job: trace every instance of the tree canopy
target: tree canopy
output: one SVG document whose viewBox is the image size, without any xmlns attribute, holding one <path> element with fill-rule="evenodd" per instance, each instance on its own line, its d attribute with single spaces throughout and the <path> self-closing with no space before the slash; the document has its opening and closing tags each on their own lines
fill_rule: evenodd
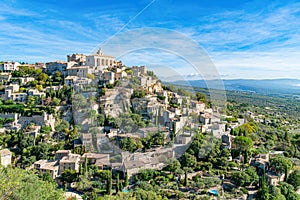
<svg viewBox="0 0 300 200">
<path fill-rule="evenodd" d="M 31 172 L 23 170 L 19 168 L 15 168 L 13 169 L 9 167 L 7 168 L 2 168 L 0 165 L 0 199 L 12 199 L 25 200 L 29 199 L 33 200 L 44 199 L 48 200 L 57 199 L 59 200 L 64 198 L 62 190 L 56 189 L 56 185 L 51 182 L 44 181 L 40 179 L 36 175 Z"/>
</svg>

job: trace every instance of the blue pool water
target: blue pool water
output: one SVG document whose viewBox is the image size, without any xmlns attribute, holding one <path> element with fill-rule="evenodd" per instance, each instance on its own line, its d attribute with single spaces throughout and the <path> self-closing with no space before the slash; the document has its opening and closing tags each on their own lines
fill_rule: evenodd
<svg viewBox="0 0 300 200">
<path fill-rule="evenodd" d="M 208 193 L 213 195 L 218 196 L 218 191 L 216 190 L 209 190 Z"/>
</svg>

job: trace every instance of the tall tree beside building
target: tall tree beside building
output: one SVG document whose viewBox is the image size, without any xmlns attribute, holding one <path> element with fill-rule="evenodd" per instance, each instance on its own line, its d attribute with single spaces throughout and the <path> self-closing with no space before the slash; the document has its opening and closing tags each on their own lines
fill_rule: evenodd
<svg viewBox="0 0 300 200">
<path fill-rule="evenodd" d="M 290 175 L 289 175 L 287 179 L 287 183 L 291 184 L 294 188 L 296 190 L 299 188 L 300 184 L 300 171 L 298 170 L 293 171 Z"/>
<path fill-rule="evenodd" d="M 290 169 L 291 171 L 292 166 L 292 162 L 287 158 L 283 156 L 276 156 L 270 160 L 270 168 L 275 172 L 281 174 L 285 174 L 285 181 L 287 180 L 287 176 Z"/>
<path fill-rule="evenodd" d="M 116 183 L 116 193 L 118 193 L 120 189 L 119 187 L 120 185 L 119 186 L 120 182 L 119 179 L 119 175 L 117 172 Z"/>
<path fill-rule="evenodd" d="M 84 163 L 84 175 L 87 175 L 88 173 L 88 161 L 87 156 L 85 156 Z"/>
<path fill-rule="evenodd" d="M 126 171 L 125 176 L 125 185 L 123 186 L 127 187 L 129 185 L 129 181 L 128 174 Z"/>
<path fill-rule="evenodd" d="M 234 140 L 234 145 L 235 143 L 236 147 L 239 151 L 241 153 L 244 155 L 244 162 L 245 164 L 248 160 L 248 156 L 250 148 L 252 148 L 253 144 L 252 140 L 251 139 L 251 138 L 244 136 L 237 136 Z"/>
</svg>

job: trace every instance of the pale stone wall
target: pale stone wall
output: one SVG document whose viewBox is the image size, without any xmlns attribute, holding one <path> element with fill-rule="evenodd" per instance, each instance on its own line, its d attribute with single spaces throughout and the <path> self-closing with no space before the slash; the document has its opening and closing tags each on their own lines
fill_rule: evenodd
<svg viewBox="0 0 300 200">
<path fill-rule="evenodd" d="M 7 149 L 2 149 L 4 150 L 0 150 L 0 162 L 1 162 L 0 164 L 4 167 L 8 167 L 6 166 L 11 165 L 11 161 L 12 153 Z"/>
<path fill-rule="evenodd" d="M 55 119 L 53 115 L 52 114 L 48 114 L 44 113 L 43 115 L 34 115 L 31 117 L 29 117 L 23 116 L 19 118 L 18 122 L 23 128 L 29 125 L 31 124 L 29 123 L 33 123 L 39 126 L 51 126 L 51 127 L 54 132 L 55 123 Z"/>
</svg>

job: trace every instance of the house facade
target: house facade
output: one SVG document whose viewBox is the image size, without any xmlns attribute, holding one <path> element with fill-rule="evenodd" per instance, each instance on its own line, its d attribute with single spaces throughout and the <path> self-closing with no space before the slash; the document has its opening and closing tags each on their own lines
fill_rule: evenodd
<svg viewBox="0 0 300 200">
<path fill-rule="evenodd" d="M 18 62 L 11 62 L 7 61 L 9 62 L 5 62 L 1 64 L 0 65 L 0 70 L 3 72 L 11 72 L 18 69 L 18 68 L 21 64 Z"/>
</svg>

